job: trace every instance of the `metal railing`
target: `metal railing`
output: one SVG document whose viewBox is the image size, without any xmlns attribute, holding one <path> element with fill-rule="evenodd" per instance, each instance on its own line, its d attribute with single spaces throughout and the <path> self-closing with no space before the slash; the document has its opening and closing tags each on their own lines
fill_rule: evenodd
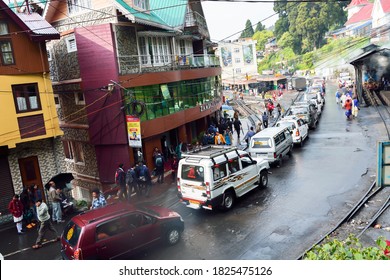
<svg viewBox="0 0 390 280">
<path fill-rule="evenodd" d="M 184 69 L 203 68 L 216 67 L 220 67 L 220 63 L 219 58 L 214 55 L 131 55 L 127 56 L 118 56 L 119 72 L 120 75 L 141 73 L 154 72 L 160 72 Z"/>
</svg>

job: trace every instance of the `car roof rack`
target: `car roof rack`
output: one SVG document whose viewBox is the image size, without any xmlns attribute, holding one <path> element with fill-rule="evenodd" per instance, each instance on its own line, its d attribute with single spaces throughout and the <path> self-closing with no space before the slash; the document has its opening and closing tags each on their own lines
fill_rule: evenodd
<svg viewBox="0 0 390 280">
<path fill-rule="evenodd" d="M 226 146 L 208 145 L 210 146 L 205 146 L 194 150 L 190 152 L 184 153 L 182 155 L 183 159 L 184 157 L 195 158 L 210 158 L 210 159 L 227 153 L 232 151 L 236 151 L 237 152 L 238 148 L 236 147 Z"/>
</svg>

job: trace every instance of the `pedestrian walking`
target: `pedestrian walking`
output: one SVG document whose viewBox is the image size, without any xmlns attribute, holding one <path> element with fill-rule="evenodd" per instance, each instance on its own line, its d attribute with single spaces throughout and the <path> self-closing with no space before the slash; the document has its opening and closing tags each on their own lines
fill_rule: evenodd
<svg viewBox="0 0 390 280">
<path fill-rule="evenodd" d="M 162 155 L 160 154 L 162 153 L 157 153 L 155 157 L 155 164 L 157 180 L 158 183 L 162 184 L 164 180 L 164 160 Z"/>
<path fill-rule="evenodd" d="M 263 122 L 259 121 L 256 126 L 256 133 L 260 132 L 262 129 L 262 123 Z"/>
<path fill-rule="evenodd" d="M 266 111 L 265 110 L 262 116 L 262 119 L 264 128 L 267 128 L 268 126 L 268 115 Z"/>
<path fill-rule="evenodd" d="M 152 187 L 151 181 L 151 177 L 150 172 L 148 168 L 143 162 L 139 162 L 137 167 L 135 168 L 136 178 L 137 176 L 138 191 L 138 195 L 142 195 L 143 191 L 145 192 L 145 196 L 148 198 Z"/>
<path fill-rule="evenodd" d="M 252 127 L 250 127 L 250 129 L 245 136 L 244 139 L 246 141 L 247 145 L 248 148 L 249 146 L 249 144 L 252 136 L 255 135 L 254 128 Z"/>
<path fill-rule="evenodd" d="M 340 99 L 341 95 L 338 89 L 337 88 L 335 95 L 336 100 L 336 104 L 339 104 L 340 103 Z"/>
<path fill-rule="evenodd" d="M 8 208 L 9 212 L 12 214 L 13 218 L 15 224 L 17 229 L 17 233 L 20 235 L 24 234 L 23 227 L 22 228 L 23 214 L 23 205 L 19 198 L 19 195 L 15 194 L 10 202 L 9 201 Z"/>
<path fill-rule="evenodd" d="M 233 137 L 231 132 L 229 128 L 227 128 L 225 132 L 224 137 L 226 145 L 232 145 Z"/>
<path fill-rule="evenodd" d="M 61 204 L 62 198 L 61 200 L 60 193 L 61 191 L 52 180 L 49 183 L 50 186 L 49 191 L 49 197 L 50 197 L 52 201 L 53 211 L 52 218 L 53 222 L 61 223 L 65 221 L 63 220 L 62 219 L 62 215 Z"/>
<path fill-rule="evenodd" d="M 42 247 L 42 242 L 47 231 L 48 230 L 52 231 L 55 235 L 57 241 L 61 240 L 60 239 L 57 230 L 56 230 L 51 222 L 49 211 L 47 205 L 40 199 L 36 201 L 37 214 L 40 224 L 38 232 L 38 237 L 35 243 L 31 248 L 38 249 Z"/>
<path fill-rule="evenodd" d="M 118 198 L 121 200 L 127 200 L 127 191 L 126 187 L 125 176 L 126 176 L 123 168 L 123 163 L 119 164 L 117 169 L 115 173 L 115 184 L 119 187 L 119 191 Z"/>
<path fill-rule="evenodd" d="M 126 175 L 126 185 L 128 193 L 128 201 L 130 201 L 133 191 L 137 192 L 137 179 L 135 171 L 135 167 L 131 167 L 127 170 Z"/>
<path fill-rule="evenodd" d="M 237 137 L 239 140 L 240 136 L 240 133 L 242 125 L 239 119 L 237 119 L 239 118 L 235 119 L 233 123 L 234 129 L 237 133 Z"/>
<path fill-rule="evenodd" d="M 358 114 L 359 109 L 360 111 L 359 102 L 357 96 L 355 95 L 352 101 L 352 112 L 353 118 L 356 118 Z"/>
<path fill-rule="evenodd" d="M 105 199 L 103 194 L 102 194 L 98 188 L 95 188 L 92 192 L 92 204 L 90 209 L 95 209 L 103 207 L 107 205 L 106 199 Z"/>
<path fill-rule="evenodd" d="M 346 111 L 345 114 L 347 118 L 347 119 L 351 119 L 350 118 L 352 114 L 352 99 L 348 97 L 345 102 L 345 103 L 344 107 Z"/>
<path fill-rule="evenodd" d="M 178 163 L 179 163 L 178 159 L 176 155 L 174 155 L 173 160 L 171 163 L 171 176 L 173 185 L 175 182 L 176 184 L 177 177 Z"/>
</svg>

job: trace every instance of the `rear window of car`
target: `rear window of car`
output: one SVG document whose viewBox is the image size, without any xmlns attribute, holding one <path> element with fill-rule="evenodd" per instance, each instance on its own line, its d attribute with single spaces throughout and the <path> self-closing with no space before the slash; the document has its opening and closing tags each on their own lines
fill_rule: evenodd
<svg viewBox="0 0 390 280">
<path fill-rule="evenodd" d="M 78 245 L 77 244 L 81 231 L 81 228 L 76 224 L 74 222 L 70 221 L 65 227 L 64 229 L 63 236 L 68 243 L 72 246 Z"/>
<path fill-rule="evenodd" d="M 307 114 L 308 112 L 307 108 L 303 107 L 299 107 L 295 108 L 292 108 L 291 110 L 292 114 Z"/>
<path fill-rule="evenodd" d="M 272 138 L 266 137 L 262 137 L 258 138 L 251 138 L 253 139 L 252 144 L 252 148 L 270 148 L 272 144 L 271 139 Z"/>
<path fill-rule="evenodd" d="M 204 180 L 204 168 L 201 166 L 191 165 L 187 164 L 183 164 L 182 167 L 181 174 L 181 178 L 186 180 L 190 180 L 199 182 L 203 182 Z"/>
</svg>

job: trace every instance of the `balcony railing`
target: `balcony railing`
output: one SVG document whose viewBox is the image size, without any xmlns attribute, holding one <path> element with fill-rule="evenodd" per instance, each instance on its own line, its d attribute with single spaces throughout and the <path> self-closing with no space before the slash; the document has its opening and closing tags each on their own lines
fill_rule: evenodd
<svg viewBox="0 0 390 280">
<path fill-rule="evenodd" d="M 119 74 L 121 75 L 142 73 L 171 71 L 183 69 L 205 68 L 214 67 L 220 67 L 220 63 L 219 58 L 213 55 L 182 55 L 184 56 L 176 55 L 132 55 L 128 56 L 118 56 L 119 70 Z"/>
<path fill-rule="evenodd" d="M 209 33 L 208 31 L 206 19 L 201 15 L 197 12 L 190 12 L 186 14 L 185 27 L 186 28 L 191 30 L 195 30 L 201 34 L 207 37 L 209 37 Z"/>
</svg>

